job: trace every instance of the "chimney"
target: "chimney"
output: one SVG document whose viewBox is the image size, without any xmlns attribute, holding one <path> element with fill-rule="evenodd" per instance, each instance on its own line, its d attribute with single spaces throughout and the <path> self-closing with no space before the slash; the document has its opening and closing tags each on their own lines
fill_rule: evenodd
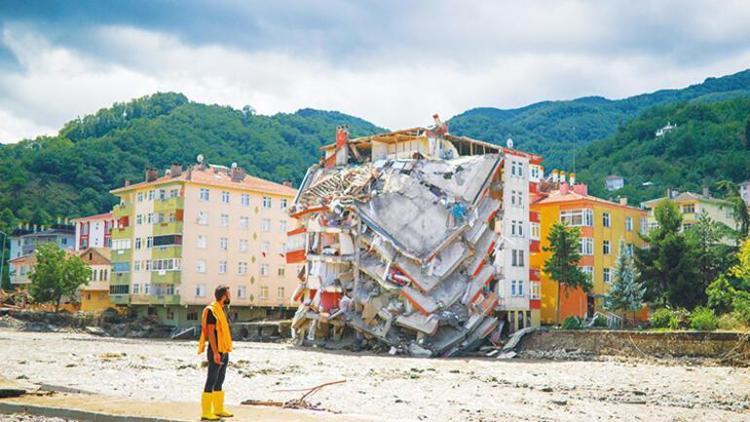
<svg viewBox="0 0 750 422">
<path fill-rule="evenodd" d="M 588 194 L 588 188 L 587 184 L 579 183 L 581 184 L 578 184 L 572 185 L 573 192 L 580 195 L 585 196 L 589 195 Z"/>
<path fill-rule="evenodd" d="M 288 179 L 287 179 L 282 182 L 283 185 L 288 187 L 292 187 L 292 181 Z"/>
<path fill-rule="evenodd" d="M 158 173 L 156 169 L 154 168 L 147 168 L 145 172 L 145 181 L 147 182 L 151 182 L 157 179 Z"/>
<path fill-rule="evenodd" d="M 570 189 L 570 185 L 566 182 L 562 181 L 560 184 L 559 189 L 560 194 L 565 195 L 566 195 L 569 193 Z"/>
<path fill-rule="evenodd" d="M 552 172 L 552 182 L 555 183 L 559 182 L 559 172 L 557 169 L 553 169 Z"/>
<path fill-rule="evenodd" d="M 237 163 L 233 162 L 231 166 L 230 173 L 231 180 L 234 182 L 239 182 L 243 181 L 246 175 L 246 171 L 242 168 L 238 167 Z"/>
<path fill-rule="evenodd" d="M 564 171 L 560 171 L 559 176 L 560 174 L 560 182 L 562 183 L 566 182 L 566 172 Z"/>
<path fill-rule="evenodd" d="M 170 166 L 170 173 L 172 177 L 179 177 L 181 174 L 183 170 L 182 165 L 181 165 L 177 163 L 172 163 Z"/>
<path fill-rule="evenodd" d="M 621 196 L 619 199 L 619 204 L 622 205 L 627 206 L 628 204 L 628 198 L 626 197 Z"/>
<path fill-rule="evenodd" d="M 336 156 L 336 166 L 346 165 L 348 161 L 348 129 L 346 125 L 342 125 L 337 127 L 336 132 L 336 148 L 335 152 Z"/>
<path fill-rule="evenodd" d="M 703 186 L 702 189 L 702 193 L 704 197 L 709 198 L 710 198 L 710 191 L 708 186 Z"/>
<path fill-rule="evenodd" d="M 571 185 L 575 185 L 576 176 L 574 172 L 571 172 L 569 175 L 569 182 Z"/>
<path fill-rule="evenodd" d="M 124 186 L 126 187 L 130 186 L 130 182 L 131 184 L 130 180 L 127 180 L 127 178 L 124 182 Z"/>
</svg>

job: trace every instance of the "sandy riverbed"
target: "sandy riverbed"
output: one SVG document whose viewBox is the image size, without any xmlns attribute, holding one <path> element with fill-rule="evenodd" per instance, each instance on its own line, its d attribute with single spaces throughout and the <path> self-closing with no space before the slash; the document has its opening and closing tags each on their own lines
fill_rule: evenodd
<svg viewBox="0 0 750 422">
<path fill-rule="evenodd" d="M 298 397 L 301 393 L 273 391 L 311 387 L 324 382 L 346 379 L 346 383 L 328 387 L 313 397 L 324 409 L 386 420 L 620 420 L 750 420 L 750 368 L 686 366 L 678 361 L 671 365 L 612 361 L 573 362 L 472 359 L 422 359 L 304 350 L 285 344 L 236 342 L 225 387 L 228 402 L 235 404 L 247 399 L 282 401 Z M 0 348 L 4 357 L 0 362 L 0 373 L 7 378 L 26 378 L 30 381 L 100 393 L 148 400 L 197 401 L 204 381 L 203 357 L 196 355 L 194 342 L 116 339 L 100 338 L 79 334 L 0 331 Z"/>
</svg>

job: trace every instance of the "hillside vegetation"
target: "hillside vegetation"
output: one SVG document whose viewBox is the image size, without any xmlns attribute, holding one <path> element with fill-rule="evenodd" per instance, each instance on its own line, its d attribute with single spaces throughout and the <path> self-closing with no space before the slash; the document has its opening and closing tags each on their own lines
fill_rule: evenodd
<svg viewBox="0 0 750 422">
<path fill-rule="evenodd" d="M 320 158 L 319 147 L 334 140 L 336 125 L 348 124 L 353 137 L 383 130 L 365 121 L 342 113 L 306 109 L 290 114 L 278 114 L 271 116 L 254 115 L 249 107 L 242 111 L 228 107 L 190 102 L 183 94 L 159 93 L 103 109 L 96 113 L 67 123 L 57 136 L 39 138 L 0 146 L 0 225 L 6 227 L 16 220 L 28 222 L 49 223 L 59 216 L 79 216 L 109 210 L 116 199 L 107 191 L 123 185 L 125 180 L 142 181 L 145 167 L 154 167 L 163 170 L 172 163 L 193 164 L 198 153 L 203 154 L 208 162 L 226 165 L 236 162 L 251 174 L 280 182 L 286 179 L 298 182 L 307 167 Z"/>
<path fill-rule="evenodd" d="M 588 97 L 567 101 L 546 101 L 515 109 L 475 108 L 452 118 L 449 122 L 451 132 L 503 144 L 509 136 L 513 138 L 515 147 L 544 155 L 547 168 L 564 166 L 572 167 L 574 149 L 582 147 L 595 140 L 605 139 L 616 132 L 617 128 L 650 107 L 682 102 L 705 103 L 740 97 L 750 96 L 750 69 L 735 74 L 717 78 L 708 78 L 704 82 L 681 89 L 663 90 L 618 100 L 611 100 L 600 97 Z"/>
<path fill-rule="evenodd" d="M 665 195 L 666 187 L 701 192 L 702 185 L 712 187 L 715 182 L 724 179 L 740 182 L 750 178 L 750 97 L 707 103 L 683 103 L 657 107 L 645 111 L 638 117 L 623 126 L 610 138 L 593 142 L 579 152 L 577 166 L 579 180 L 589 183 L 591 194 L 606 197 L 611 194 L 605 190 L 604 179 L 609 173 L 624 176 L 627 186 L 611 195 L 621 195 L 633 199 L 632 203 Z M 654 133 L 669 121 L 678 126 L 660 138 Z M 643 186 L 650 181 L 653 186 Z"/>
</svg>

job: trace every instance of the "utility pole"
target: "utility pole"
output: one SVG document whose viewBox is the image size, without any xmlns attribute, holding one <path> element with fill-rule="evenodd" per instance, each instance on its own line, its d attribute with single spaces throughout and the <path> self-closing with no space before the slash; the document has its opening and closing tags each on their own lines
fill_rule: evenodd
<svg viewBox="0 0 750 422">
<path fill-rule="evenodd" d="M 3 273 L 5 258 L 5 253 L 4 255 L 6 240 L 7 242 L 7 234 L 1 230 L 0 231 L 0 232 L 3 236 L 2 245 L 0 248 L 0 287 L 2 284 Z"/>
</svg>

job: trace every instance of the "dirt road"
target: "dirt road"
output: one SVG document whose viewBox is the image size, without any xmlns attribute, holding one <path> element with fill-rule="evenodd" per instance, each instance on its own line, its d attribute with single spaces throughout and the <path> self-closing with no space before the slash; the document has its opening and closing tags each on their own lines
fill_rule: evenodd
<svg viewBox="0 0 750 422">
<path fill-rule="evenodd" d="M 310 387 L 324 382 L 346 379 L 346 383 L 328 387 L 313 397 L 326 410 L 368 416 L 383 420 L 577 420 L 750 420 L 750 368 L 684 366 L 678 362 L 673 365 L 610 361 L 576 362 L 470 359 L 421 359 L 302 350 L 283 344 L 236 342 L 225 386 L 228 403 L 235 404 L 247 399 L 283 401 L 299 397 L 300 393 L 275 391 Z M 6 377 L 106 394 L 149 400 L 183 401 L 198 400 L 204 378 L 203 357 L 196 355 L 195 342 L 113 339 L 76 334 L 0 331 L 1 373 Z"/>
</svg>

